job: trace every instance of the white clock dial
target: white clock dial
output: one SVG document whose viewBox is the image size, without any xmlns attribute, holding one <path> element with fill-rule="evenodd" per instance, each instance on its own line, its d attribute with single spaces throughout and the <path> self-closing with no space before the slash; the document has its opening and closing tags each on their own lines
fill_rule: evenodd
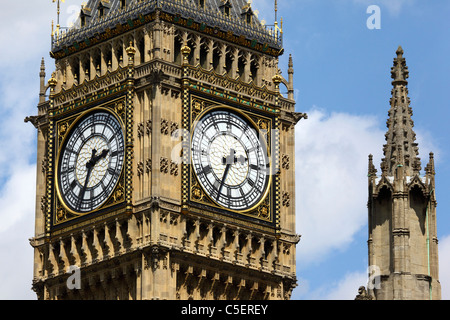
<svg viewBox="0 0 450 320">
<path fill-rule="evenodd" d="M 192 141 L 192 160 L 195 173 L 201 185 L 210 198 L 221 206 L 225 208 L 237 211 L 242 211 L 250 209 L 257 205 L 265 194 L 269 183 L 269 163 L 266 145 L 260 141 L 258 133 L 244 117 L 228 109 L 220 109 L 208 113 L 202 117 L 194 130 Z"/>
<path fill-rule="evenodd" d="M 124 138 L 122 129 L 118 121 L 112 114 L 105 112 L 96 112 L 90 114 L 73 127 L 62 149 L 58 169 L 58 184 L 61 197 L 65 204 L 74 212 L 85 213 L 95 210 L 102 206 L 112 193 L 119 179 L 122 170 L 124 158 Z"/>
</svg>

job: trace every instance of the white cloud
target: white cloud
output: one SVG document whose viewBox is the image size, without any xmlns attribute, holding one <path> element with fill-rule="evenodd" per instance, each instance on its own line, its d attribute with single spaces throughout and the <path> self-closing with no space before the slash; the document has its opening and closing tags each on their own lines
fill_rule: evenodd
<svg viewBox="0 0 450 320">
<path fill-rule="evenodd" d="M 354 300 L 358 292 L 358 288 L 361 286 L 366 286 L 368 279 L 367 270 L 360 271 L 346 272 L 342 277 L 333 281 L 325 282 L 317 286 L 312 287 L 309 280 L 300 277 L 298 280 L 301 285 L 294 290 L 293 299 L 312 300 Z"/>
<path fill-rule="evenodd" d="M 0 235 L 13 228 L 20 228 L 17 224 L 18 221 L 22 221 L 25 216 L 32 217 L 27 224 L 32 226 L 34 217 L 35 205 L 36 167 L 35 165 L 18 165 L 7 182 L 3 186 L 0 195 L 0 215 L 0 219 L 2 222 L 0 225 Z M 27 234 L 26 238 L 32 236 L 32 234 Z"/>
<path fill-rule="evenodd" d="M 272 0 L 253 0 L 252 2 L 252 6 L 253 10 L 258 11 L 258 18 L 261 19 L 266 19 L 267 22 L 271 22 L 267 24 L 273 24 L 273 21 L 270 21 L 273 20 L 274 18 L 274 1 Z M 272 20 L 268 20 L 269 18 Z"/>
<path fill-rule="evenodd" d="M 405 7 L 406 6 L 410 6 L 414 4 L 415 0 L 353 0 L 353 2 L 367 6 L 373 5 L 377 5 L 381 7 L 382 10 L 387 8 L 388 13 L 393 16 L 398 16 Z"/>
<path fill-rule="evenodd" d="M 297 224 L 298 232 L 303 236 L 298 247 L 298 256 L 300 261 L 305 264 L 321 260 L 334 250 L 344 250 L 352 240 L 354 236 L 367 222 L 367 177 L 368 155 L 372 153 L 376 158 L 381 159 L 381 153 L 384 140 L 384 132 L 376 126 L 379 122 L 375 118 L 367 116 L 357 116 L 341 113 L 336 113 L 329 115 L 322 111 L 316 109 L 308 112 L 309 119 L 298 124 L 296 131 L 296 178 L 297 192 L 296 196 Z"/>
<path fill-rule="evenodd" d="M 36 165 L 17 165 L 7 182 L 3 186 L 0 196 L 0 218 L 2 222 L 0 225 L 0 259 L 2 262 L 0 269 L 0 299 L 35 299 L 35 294 L 31 291 L 33 260 L 33 250 L 29 243 L 28 239 L 32 237 L 34 232 L 35 192 Z"/>
<path fill-rule="evenodd" d="M 34 234 L 34 230 L 36 171 L 35 156 L 36 148 L 36 129 L 30 124 L 24 124 L 24 117 L 37 114 L 37 101 L 39 90 L 39 79 L 38 75 L 41 57 L 49 52 L 50 46 L 50 30 L 52 14 L 46 9 L 51 5 L 51 1 L 43 3 L 35 1 L 29 3 L 25 6 L 21 3 L 16 1 L 4 6 L 0 14 L 0 28 L 11 31 L 0 33 L 0 41 L 7 44 L 0 52 L 0 179 L 1 183 L 0 188 L 0 218 L 2 222 L 0 226 L 0 261 L 4 262 L 0 266 L 0 299 L 34 299 L 35 295 L 31 290 L 33 262 L 33 250 L 28 241 Z"/>
<path fill-rule="evenodd" d="M 440 240 L 439 245 L 439 273 L 440 273 L 439 277 L 441 285 L 441 295 L 443 300 L 450 300 L 450 235 Z"/>
<path fill-rule="evenodd" d="M 321 290 L 323 294 L 322 300 L 354 300 L 358 292 L 358 288 L 362 285 L 366 284 L 368 278 L 366 270 L 362 272 L 354 272 L 346 274 L 345 277 L 336 283 L 331 284 L 331 286 L 325 290 Z"/>
</svg>

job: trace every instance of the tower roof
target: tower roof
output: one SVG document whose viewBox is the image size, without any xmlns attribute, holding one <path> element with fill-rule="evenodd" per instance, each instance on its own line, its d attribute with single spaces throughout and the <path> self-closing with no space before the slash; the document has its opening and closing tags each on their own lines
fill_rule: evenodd
<svg viewBox="0 0 450 320">
<path fill-rule="evenodd" d="M 409 73 L 405 58 L 403 57 L 404 51 L 400 46 L 396 52 L 397 56 L 394 60 L 394 64 L 391 70 L 392 82 L 393 87 L 390 102 L 391 107 L 388 113 L 389 117 L 387 123 L 386 143 L 383 150 L 385 158 L 382 161 L 381 168 L 384 174 L 390 176 L 394 175 L 396 167 L 403 166 L 406 176 L 412 176 L 418 174 L 421 169 L 421 162 L 418 156 L 419 152 L 418 143 L 416 143 L 416 135 L 413 129 L 414 123 L 412 119 L 413 111 L 410 105 L 410 99 L 408 96 L 408 81 Z"/>
<path fill-rule="evenodd" d="M 188 28 L 195 23 L 202 26 L 195 29 L 201 31 L 208 26 L 214 29 L 216 35 L 221 31 L 229 37 L 233 35 L 243 43 L 243 37 L 251 42 L 254 47 L 258 42 L 266 51 L 269 46 L 277 50 L 273 52 L 282 50 L 282 34 L 277 31 L 270 30 L 262 24 L 251 7 L 251 1 L 247 0 L 113 0 L 90 0 L 82 8 L 79 18 L 75 25 L 66 32 L 53 35 L 52 48 L 53 54 L 64 49 L 68 54 L 72 45 L 76 47 L 87 42 L 92 43 L 91 39 L 101 38 L 104 33 L 114 34 L 113 30 L 122 24 L 124 32 L 138 25 L 149 22 L 155 17 L 149 15 L 158 10 L 172 17 L 167 20 L 175 24 L 180 17 L 186 20 L 182 25 Z"/>
</svg>

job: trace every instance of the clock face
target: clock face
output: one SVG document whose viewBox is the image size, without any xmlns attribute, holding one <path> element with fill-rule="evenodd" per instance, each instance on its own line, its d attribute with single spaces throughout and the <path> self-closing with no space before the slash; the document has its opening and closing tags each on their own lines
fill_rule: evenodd
<svg viewBox="0 0 450 320">
<path fill-rule="evenodd" d="M 193 168 L 200 184 L 211 199 L 224 208 L 239 211 L 249 210 L 256 206 L 266 193 L 269 182 L 269 162 L 265 143 L 260 140 L 257 132 L 251 124 L 242 116 L 230 110 L 225 110 L 218 109 L 210 112 L 203 116 L 194 130 L 192 141 L 192 156 Z"/>
<path fill-rule="evenodd" d="M 111 195 L 120 177 L 124 160 L 124 138 L 121 125 L 113 115 L 107 112 L 100 111 L 90 114 L 73 127 L 64 144 L 60 155 L 58 169 L 58 184 L 61 197 L 68 208 L 75 212 L 82 213 L 87 213 L 101 207 Z"/>
</svg>

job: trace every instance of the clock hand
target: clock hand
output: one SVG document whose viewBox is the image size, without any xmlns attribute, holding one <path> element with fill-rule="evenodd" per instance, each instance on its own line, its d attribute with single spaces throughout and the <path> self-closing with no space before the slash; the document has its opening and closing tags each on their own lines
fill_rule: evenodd
<svg viewBox="0 0 450 320">
<path fill-rule="evenodd" d="M 79 197 L 78 200 L 78 206 L 77 204 L 78 209 L 80 209 L 81 203 L 87 188 L 92 170 L 95 165 L 94 159 L 95 160 L 96 149 L 93 149 L 92 151 L 92 155 L 91 160 L 86 163 L 87 172 L 84 186 L 83 187 L 80 191 Z"/>
<path fill-rule="evenodd" d="M 245 164 L 248 160 L 248 158 L 247 158 L 242 155 L 240 156 L 238 157 L 240 158 L 236 158 L 235 156 L 234 161 L 235 165 L 236 163 L 240 163 L 241 165 L 245 165 Z"/>
<path fill-rule="evenodd" d="M 231 164 L 227 164 L 223 178 L 220 186 L 218 191 L 217 200 L 218 200 L 220 196 L 225 182 L 227 178 L 228 173 L 231 166 Z"/>
<path fill-rule="evenodd" d="M 226 168 L 223 176 L 221 184 L 218 191 L 217 199 L 219 199 L 220 196 L 224 185 L 228 175 L 230 169 L 232 164 L 234 164 L 235 154 L 235 150 L 231 149 L 230 151 L 230 155 L 228 157 L 224 157 L 223 160 L 223 164 L 226 164 Z"/>
<path fill-rule="evenodd" d="M 99 160 L 106 157 L 109 152 L 109 150 L 108 149 L 104 149 L 101 154 L 95 157 L 94 155 L 88 163 L 89 164 L 93 167 L 96 165 Z"/>
</svg>

